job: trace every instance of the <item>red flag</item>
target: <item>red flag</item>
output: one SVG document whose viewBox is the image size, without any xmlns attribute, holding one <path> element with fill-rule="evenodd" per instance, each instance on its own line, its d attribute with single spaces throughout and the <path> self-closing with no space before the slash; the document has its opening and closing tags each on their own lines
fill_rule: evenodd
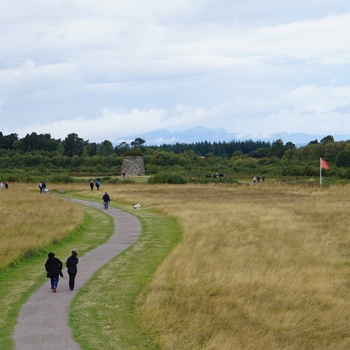
<svg viewBox="0 0 350 350">
<path fill-rule="evenodd" d="M 320 157 L 320 162 L 321 166 L 323 169 L 328 170 L 329 166 L 327 162 L 321 158 Z"/>
</svg>

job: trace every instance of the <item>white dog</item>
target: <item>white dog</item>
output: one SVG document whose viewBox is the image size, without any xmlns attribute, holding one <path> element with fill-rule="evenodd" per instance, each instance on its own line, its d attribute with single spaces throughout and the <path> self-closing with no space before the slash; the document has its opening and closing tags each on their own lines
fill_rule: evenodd
<svg viewBox="0 0 350 350">
<path fill-rule="evenodd" d="M 134 204 L 134 209 L 140 209 L 141 207 L 141 205 L 140 204 L 136 204 L 135 206 Z"/>
</svg>

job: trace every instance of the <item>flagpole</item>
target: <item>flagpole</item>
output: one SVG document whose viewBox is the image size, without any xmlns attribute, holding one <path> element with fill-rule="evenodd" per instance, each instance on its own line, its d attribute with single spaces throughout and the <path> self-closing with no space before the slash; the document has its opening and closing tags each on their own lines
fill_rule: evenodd
<svg viewBox="0 0 350 350">
<path fill-rule="evenodd" d="M 322 161 L 320 157 L 320 186 L 322 186 Z"/>
</svg>

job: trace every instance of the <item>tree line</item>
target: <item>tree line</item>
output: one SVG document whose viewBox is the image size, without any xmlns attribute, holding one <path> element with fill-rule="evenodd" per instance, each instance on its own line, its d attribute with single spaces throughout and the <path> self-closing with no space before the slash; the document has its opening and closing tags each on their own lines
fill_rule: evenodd
<svg viewBox="0 0 350 350">
<path fill-rule="evenodd" d="M 46 152 L 53 152 L 70 157 L 83 155 L 88 156 L 100 155 L 105 156 L 115 153 L 121 155 L 133 147 L 137 147 L 147 142 L 140 138 L 137 138 L 129 144 L 124 142 L 115 147 L 113 145 L 111 141 L 107 140 L 100 143 L 89 142 L 89 140 L 85 140 L 75 133 L 68 134 L 64 140 L 52 138 L 50 134 L 38 134 L 34 132 L 27 134 L 24 138 L 19 138 L 15 132 L 5 136 L 0 130 L 0 152 L 7 151 L 14 151 L 22 153 L 35 152 L 39 151 Z"/>
<path fill-rule="evenodd" d="M 198 155 L 204 156 L 210 153 L 215 156 L 224 157 L 230 157 L 235 151 L 239 151 L 244 154 L 248 154 L 259 149 L 271 149 L 271 142 L 249 140 L 245 141 L 215 142 L 212 143 L 207 141 L 192 143 L 188 144 L 184 143 L 166 144 L 158 146 L 143 146 L 147 142 L 141 138 L 137 138 L 130 143 L 123 142 L 113 147 L 112 141 L 106 140 L 100 143 L 90 142 L 81 138 L 75 133 L 68 134 L 64 140 L 52 138 L 50 134 L 38 134 L 34 132 L 20 139 L 16 133 L 5 135 L 0 132 L 0 151 L 9 150 L 25 153 L 38 151 L 49 152 L 53 152 L 70 157 L 83 155 L 90 156 L 98 155 L 105 156 L 113 154 L 122 155 L 134 148 L 141 147 L 143 151 L 148 149 L 161 150 L 178 154 L 192 150 Z"/>
<path fill-rule="evenodd" d="M 184 169 L 188 172 L 213 170 L 238 172 L 244 169 L 265 169 L 258 172 L 277 170 L 283 175 L 316 175 L 320 157 L 324 159 L 331 165 L 333 170 L 337 167 L 337 172 L 344 177 L 350 177 L 350 140 L 335 142 L 333 136 L 329 135 L 320 140 L 312 140 L 305 146 L 297 147 L 291 142 L 284 143 L 281 139 L 271 142 L 247 140 L 246 141 L 214 142 L 205 141 L 186 144 L 181 143 L 145 146 L 146 141 L 139 137 L 130 143 L 122 142 L 115 146 L 108 139 L 98 143 L 85 140 L 75 133 L 68 134 L 64 139 L 53 139 L 50 134 L 38 134 L 34 132 L 20 139 L 16 133 L 5 135 L 0 131 L 0 168 L 5 169 L 39 167 L 46 170 L 65 169 L 87 173 L 93 171 L 115 174 L 121 171 L 121 167 L 124 156 L 143 156 L 147 174 L 154 174 L 164 169 L 180 171 Z"/>
</svg>

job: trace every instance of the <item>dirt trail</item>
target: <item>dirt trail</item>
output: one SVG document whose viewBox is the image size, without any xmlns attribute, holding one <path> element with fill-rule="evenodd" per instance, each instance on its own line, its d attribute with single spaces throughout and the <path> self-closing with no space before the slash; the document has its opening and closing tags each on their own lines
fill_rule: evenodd
<svg viewBox="0 0 350 350">
<path fill-rule="evenodd" d="M 117 209 L 111 207 L 105 212 L 113 217 L 115 226 L 115 231 L 109 241 L 83 256 L 79 257 L 78 273 L 76 279 L 76 291 L 70 292 L 68 285 L 68 275 L 64 272 L 65 278 L 60 280 L 56 294 L 52 293 L 49 280 L 38 289 L 23 306 L 21 310 L 15 327 L 14 336 L 15 346 L 16 350 L 37 350 L 64 349 L 75 350 L 81 349 L 79 345 L 73 340 L 69 324 L 69 305 L 75 294 L 91 277 L 97 270 L 136 241 L 139 237 L 141 233 L 141 225 L 137 218 L 132 215 Z M 101 203 L 97 203 L 74 199 L 74 201 L 103 211 Z"/>
</svg>

